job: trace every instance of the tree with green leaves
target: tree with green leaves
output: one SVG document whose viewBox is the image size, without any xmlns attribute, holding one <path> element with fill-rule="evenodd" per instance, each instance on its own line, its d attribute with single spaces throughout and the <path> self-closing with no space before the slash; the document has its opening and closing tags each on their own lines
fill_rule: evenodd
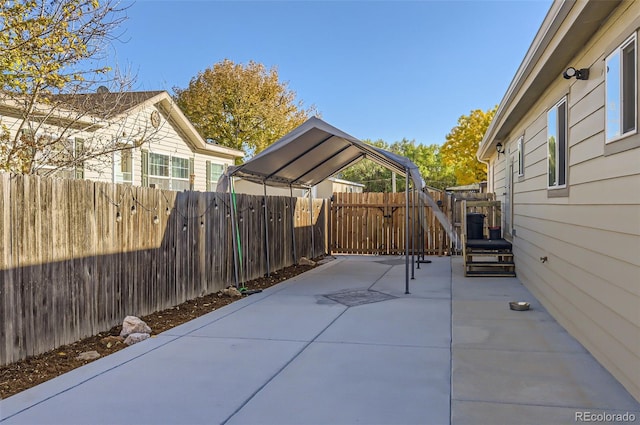
<svg viewBox="0 0 640 425">
<path fill-rule="evenodd" d="M 415 140 L 409 140 L 405 138 L 390 145 L 381 140 L 373 142 L 366 140 L 364 142 L 408 158 L 417 165 L 423 178 L 428 186 L 443 189 L 456 183 L 452 168 L 442 164 L 439 146 L 434 144 L 428 146 L 417 144 Z M 388 169 L 369 160 L 365 159 L 343 171 L 340 176 L 345 179 L 365 184 L 365 190 L 369 192 L 392 192 L 392 172 Z M 403 191 L 405 183 L 404 178 L 397 178 L 396 191 Z"/>
<path fill-rule="evenodd" d="M 487 111 L 474 110 L 468 115 L 461 116 L 458 120 L 458 125 L 452 129 L 450 133 L 446 135 L 446 140 L 441 150 L 442 160 L 445 165 L 453 168 L 458 185 L 465 185 L 485 181 L 487 177 L 487 172 L 486 165 L 477 159 L 476 153 L 483 138 L 497 110 L 497 106 Z"/>
<path fill-rule="evenodd" d="M 12 112 L 11 128 L 4 122 L 0 122 L 0 171 L 31 174 L 38 172 L 40 165 L 62 150 L 68 150 L 67 141 L 79 127 L 94 125 L 93 118 L 104 114 L 99 104 L 86 104 L 79 108 L 77 95 L 94 92 L 100 85 L 119 92 L 130 87 L 131 80 L 105 64 L 107 46 L 118 37 L 115 32 L 126 16 L 116 0 L 24 0 L 6 1 L 0 0 L 0 102 Z M 114 150 L 114 143 L 97 140 L 85 140 L 82 151 L 76 150 L 70 155 L 55 155 L 58 160 L 53 168 L 71 168 L 90 158 L 94 158 Z"/>
<path fill-rule="evenodd" d="M 339 174 L 340 178 L 359 183 L 364 184 L 366 192 L 391 192 L 392 187 L 391 178 L 392 174 L 390 170 L 368 159 L 364 159 L 344 170 Z M 389 150 L 389 145 L 382 140 L 373 141 L 367 140 L 362 140 L 366 143 L 382 149 Z"/>
<path fill-rule="evenodd" d="M 266 69 L 264 65 L 251 61 L 245 66 L 226 59 L 201 72 L 192 79 L 186 89 L 174 88 L 176 102 L 204 139 L 221 145 L 245 151 L 248 157 L 255 155 L 312 116 L 317 114 L 314 107 L 304 110 L 302 101 L 296 102 L 296 93 L 288 88 L 287 83 L 281 82 L 276 68 Z"/>
</svg>

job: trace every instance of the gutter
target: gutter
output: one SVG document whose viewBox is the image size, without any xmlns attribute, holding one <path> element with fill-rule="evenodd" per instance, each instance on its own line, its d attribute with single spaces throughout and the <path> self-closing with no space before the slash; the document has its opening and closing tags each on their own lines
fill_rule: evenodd
<svg viewBox="0 0 640 425">
<path fill-rule="evenodd" d="M 508 116 L 506 112 L 507 107 L 511 106 L 516 95 L 520 93 L 525 82 L 531 75 L 535 66 L 544 52 L 549 46 L 551 40 L 556 34 L 560 26 L 576 2 L 575 0 L 565 0 L 561 2 L 554 2 L 547 13 L 544 20 L 515 75 L 504 96 L 500 103 L 497 111 L 483 138 L 476 155 L 479 161 L 486 163 L 482 158 L 488 158 L 487 153 L 490 148 L 495 146 L 500 140 L 495 138 L 495 133 L 500 130 L 504 120 Z"/>
</svg>

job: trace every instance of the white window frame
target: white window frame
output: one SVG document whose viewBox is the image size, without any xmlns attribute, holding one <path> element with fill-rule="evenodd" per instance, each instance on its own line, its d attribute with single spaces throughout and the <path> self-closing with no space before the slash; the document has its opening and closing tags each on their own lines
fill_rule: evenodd
<svg viewBox="0 0 640 425">
<path fill-rule="evenodd" d="M 41 162 L 42 158 L 39 160 L 37 160 L 39 169 L 47 171 L 55 170 L 55 176 L 70 179 L 76 179 L 78 165 L 71 168 L 58 168 L 54 165 L 49 165 L 46 159 Z M 80 140 L 84 141 L 84 138 L 70 135 L 65 138 L 66 144 L 65 149 L 69 151 L 68 146 L 71 147 L 69 154 L 72 155 L 76 155 L 77 151 L 77 145 Z M 58 133 L 47 131 L 37 131 L 34 136 L 36 140 L 41 137 L 49 137 L 53 141 L 58 141 L 55 143 L 63 143 L 63 139 L 60 139 L 60 134 Z M 54 148 L 54 144 L 50 145 L 52 151 Z M 62 151 L 59 151 L 58 154 L 66 154 Z M 81 164 L 82 169 L 84 170 L 84 164 Z"/>
<path fill-rule="evenodd" d="M 524 136 L 521 136 L 517 141 L 518 164 L 518 177 L 524 177 L 525 172 L 524 163 Z"/>
<path fill-rule="evenodd" d="M 548 189 L 561 189 L 567 187 L 568 179 L 568 150 L 569 145 L 568 140 L 568 101 L 566 95 L 550 109 L 547 112 L 547 185 Z M 555 181 L 552 185 L 550 181 L 551 164 L 550 140 L 553 135 L 556 141 L 554 148 L 554 163 Z M 563 160 L 564 170 L 564 184 L 559 184 L 561 167 L 562 162 L 557 160 L 560 155 L 560 141 L 564 146 L 564 156 Z M 560 128 L 559 111 L 561 105 L 564 109 L 564 128 Z M 554 129 L 551 128 L 549 116 L 553 113 L 555 115 L 554 120 Z M 559 140 L 561 135 L 564 140 Z"/>
<path fill-rule="evenodd" d="M 128 140 L 119 141 L 119 143 L 123 148 L 119 150 L 113 152 L 113 156 L 112 179 L 113 183 L 133 184 L 135 177 L 134 157 L 133 152 L 134 154 L 133 142 Z M 117 178 L 118 174 L 122 175 L 122 172 L 117 172 L 118 167 L 122 164 L 122 152 L 126 150 L 130 153 L 131 168 L 131 180 L 126 180 L 123 178 Z"/>
<path fill-rule="evenodd" d="M 189 171 L 189 158 L 187 157 L 175 156 L 168 154 L 153 152 L 149 152 L 148 167 L 147 179 L 158 179 L 167 181 L 169 190 L 181 190 L 184 188 L 176 189 L 174 182 L 186 182 L 188 188 L 190 181 L 189 177 L 185 178 L 173 176 L 173 163 L 174 159 L 178 159 L 187 161 L 187 171 Z M 153 156 L 160 156 L 168 158 L 167 175 L 158 175 L 152 173 L 152 160 Z"/>
<path fill-rule="evenodd" d="M 638 88 L 637 39 L 635 32 L 605 58 L 605 144 L 611 143 L 637 133 L 638 127 L 637 88 Z M 625 85 L 624 70 L 625 72 L 623 51 L 632 44 L 634 49 L 633 60 L 633 71 L 632 75 L 634 88 L 630 91 L 634 94 L 632 99 L 625 98 L 625 92 L 628 93 L 629 89 L 625 90 Z M 609 102 L 612 89 L 610 86 L 609 69 L 609 63 L 617 54 L 618 60 L 617 66 L 619 70 L 617 78 L 617 87 L 615 87 L 617 94 L 617 104 Z M 623 133 L 625 107 L 628 107 L 629 104 L 634 108 L 633 115 L 633 128 Z M 613 120 L 615 123 L 616 133 L 610 135 Z"/>
<path fill-rule="evenodd" d="M 214 162 L 210 162 L 209 175 L 206 177 L 208 178 L 211 185 L 211 187 L 216 187 L 215 186 L 218 182 L 220 177 L 225 173 L 227 168 L 227 164 L 216 163 Z M 213 180 L 212 175 L 214 166 L 218 166 L 222 167 L 222 169 L 220 174 L 217 179 Z"/>
</svg>

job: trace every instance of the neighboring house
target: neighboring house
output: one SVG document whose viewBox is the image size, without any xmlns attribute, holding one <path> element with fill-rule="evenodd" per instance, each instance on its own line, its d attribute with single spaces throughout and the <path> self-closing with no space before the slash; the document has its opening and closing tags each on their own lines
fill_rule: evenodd
<svg viewBox="0 0 640 425">
<path fill-rule="evenodd" d="M 330 198 L 335 193 L 345 192 L 350 193 L 363 193 L 365 185 L 363 184 L 333 177 L 330 177 L 312 188 L 313 196 L 319 198 Z"/>
<path fill-rule="evenodd" d="M 519 278 L 561 324 L 589 350 L 636 398 L 640 400 L 640 136 L 638 130 L 638 45 L 640 22 L 640 1 L 574 1 L 564 0 L 554 2 L 504 97 L 478 151 L 477 158 L 489 164 L 489 188 L 503 203 L 503 230 L 507 238 L 512 240 Z"/>
<path fill-rule="evenodd" d="M 315 198 L 330 198 L 334 192 L 345 192 L 362 193 L 365 186 L 362 184 L 333 177 L 330 177 L 312 188 L 312 196 Z M 264 187 L 260 184 L 238 178 L 233 180 L 236 193 L 242 193 L 256 195 L 264 195 Z M 290 189 L 286 187 L 267 186 L 267 195 L 274 196 L 290 196 Z M 293 196 L 301 197 L 308 196 L 308 191 L 303 189 L 293 188 Z"/>
<path fill-rule="evenodd" d="M 95 150 L 109 152 L 94 158 L 89 158 L 73 167 L 57 171 L 52 175 L 69 178 L 79 178 L 177 190 L 189 189 L 191 176 L 193 176 L 193 189 L 201 191 L 214 190 L 219 177 L 229 165 L 233 165 L 236 159 L 244 156 L 243 152 L 207 142 L 200 136 L 166 91 L 157 91 L 113 93 L 103 91 L 98 93 L 54 97 L 55 100 L 61 100 L 74 109 L 91 111 L 85 115 L 74 117 L 74 124 L 65 126 L 59 121 L 54 126 L 45 121 L 30 126 L 37 137 L 65 133 L 66 149 L 71 155 L 78 150 L 101 147 Z M 19 109 L 4 102 L 0 107 L 0 118 L 10 132 L 17 131 L 21 122 Z M 47 173 L 50 169 L 44 159 L 38 173 Z"/>
</svg>

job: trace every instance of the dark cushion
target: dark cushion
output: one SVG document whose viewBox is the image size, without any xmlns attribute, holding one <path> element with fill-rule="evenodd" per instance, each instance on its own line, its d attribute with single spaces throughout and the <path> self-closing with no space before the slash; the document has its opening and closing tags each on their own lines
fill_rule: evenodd
<svg viewBox="0 0 640 425">
<path fill-rule="evenodd" d="M 507 250 L 511 250 L 512 244 L 504 239 L 471 239 L 466 241 L 466 246 L 472 248 L 484 249 Z"/>
</svg>

